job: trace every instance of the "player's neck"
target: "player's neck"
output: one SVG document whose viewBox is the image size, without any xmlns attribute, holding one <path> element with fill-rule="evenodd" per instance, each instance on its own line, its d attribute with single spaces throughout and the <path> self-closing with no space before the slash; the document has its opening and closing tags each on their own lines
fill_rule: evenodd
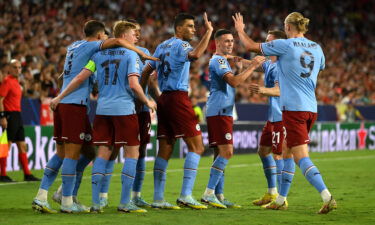
<svg viewBox="0 0 375 225">
<path fill-rule="evenodd" d="M 189 42 L 191 40 L 185 40 L 182 36 L 182 35 L 177 34 L 176 33 L 174 37 L 182 40 L 185 41 Z"/>
<path fill-rule="evenodd" d="M 84 39 L 89 42 L 93 41 L 97 41 L 99 40 L 95 37 L 88 37 Z"/>
<path fill-rule="evenodd" d="M 304 35 L 303 33 L 292 33 L 289 38 L 301 38 L 302 37 L 303 39 Z"/>
</svg>

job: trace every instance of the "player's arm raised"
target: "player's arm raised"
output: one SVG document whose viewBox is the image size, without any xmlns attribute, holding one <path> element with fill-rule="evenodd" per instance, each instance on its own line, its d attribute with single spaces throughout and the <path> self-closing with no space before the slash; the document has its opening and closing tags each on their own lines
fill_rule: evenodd
<svg viewBox="0 0 375 225">
<path fill-rule="evenodd" d="M 252 93 L 260 94 L 266 96 L 272 96 L 276 97 L 280 96 L 280 89 L 278 83 L 276 82 L 274 87 L 270 88 L 268 88 L 263 86 L 259 86 L 259 85 L 254 83 L 250 84 L 249 88 Z"/>
<path fill-rule="evenodd" d="M 137 48 L 137 47 L 126 40 L 121 38 L 110 38 L 106 40 L 102 43 L 101 49 L 104 49 L 116 47 L 120 46 L 131 50 L 137 53 L 141 58 L 145 60 L 149 60 L 158 61 L 159 59 L 152 56 L 148 55 L 141 50 Z"/>
<path fill-rule="evenodd" d="M 89 77 L 93 74 L 92 70 L 88 69 L 87 68 L 93 64 L 95 65 L 93 61 L 89 61 L 89 62 L 85 67 L 85 68 L 81 70 L 81 71 L 69 84 L 64 90 L 63 92 L 53 99 L 52 100 L 50 104 L 50 108 L 53 110 L 55 110 L 60 101 L 66 96 L 68 95 L 76 89 Z"/>
<path fill-rule="evenodd" d="M 213 27 L 212 26 L 211 21 L 208 21 L 207 15 L 205 12 L 203 16 L 204 20 L 206 29 L 206 32 L 197 46 L 192 51 L 188 53 L 188 56 L 190 60 L 195 60 L 199 58 L 205 51 L 206 50 L 211 37 L 213 31 Z"/>
<path fill-rule="evenodd" d="M 258 56 L 253 59 L 254 61 L 254 63 L 253 63 L 242 72 L 239 74 L 235 76 L 233 73 L 227 73 L 223 78 L 230 86 L 235 87 L 242 83 L 251 75 L 254 70 L 258 67 L 265 61 L 265 57 L 261 56 Z"/>
<path fill-rule="evenodd" d="M 237 13 L 233 16 L 232 16 L 235 26 L 235 28 L 238 33 L 239 37 L 241 41 L 244 45 L 247 50 L 254 52 L 261 53 L 261 50 L 260 43 L 258 43 L 252 40 L 244 31 L 245 25 L 243 22 L 243 16 L 239 13 Z"/>
</svg>

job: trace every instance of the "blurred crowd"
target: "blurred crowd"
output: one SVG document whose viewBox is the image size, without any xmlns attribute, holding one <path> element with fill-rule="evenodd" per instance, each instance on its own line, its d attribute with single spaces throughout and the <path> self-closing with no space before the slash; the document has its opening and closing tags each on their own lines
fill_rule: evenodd
<svg viewBox="0 0 375 225">
<path fill-rule="evenodd" d="M 215 29 L 225 28 L 234 30 L 231 16 L 236 12 L 241 12 L 244 16 L 247 33 L 257 41 L 264 41 L 269 29 L 283 29 L 283 21 L 287 14 L 293 11 L 302 12 L 310 21 L 307 37 L 322 45 L 326 58 L 326 68 L 319 76 L 316 93 L 319 104 L 345 104 L 349 102 L 358 105 L 375 104 L 375 36 L 373 32 L 375 24 L 375 2 L 370 0 L 349 0 L 320 2 L 303 0 L 286 1 L 270 0 L 249 1 L 239 0 L 223 0 L 219 1 L 197 0 L 65 0 L 46 1 L 42 0 L 0 0 L 0 81 L 7 73 L 9 60 L 13 58 L 19 59 L 22 63 L 23 69 L 21 80 L 24 96 L 32 98 L 54 97 L 58 92 L 57 79 L 63 70 L 66 48 L 71 42 L 83 38 L 82 26 L 86 20 L 95 19 L 102 21 L 110 28 L 116 20 L 129 18 L 138 20 L 142 26 L 142 40 L 139 45 L 146 47 L 152 52 L 159 43 L 173 35 L 173 19 L 176 14 L 183 11 L 196 15 L 197 27 L 197 38 L 192 42 L 193 46 L 205 31 L 202 25 L 202 14 L 206 11 Z M 206 102 L 209 87 L 208 62 L 215 49 L 214 41 L 212 40 L 208 50 L 204 56 L 192 64 L 191 73 L 191 87 L 190 94 L 197 103 Z M 256 73 L 237 89 L 236 102 L 266 103 L 267 98 L 257 95 L 253 95 L 247 90 L 250 82 L 263 84 L 263 74 Z M 247 58 L 253 57 L 237 42 L 234 54 Z"/>
</svg>

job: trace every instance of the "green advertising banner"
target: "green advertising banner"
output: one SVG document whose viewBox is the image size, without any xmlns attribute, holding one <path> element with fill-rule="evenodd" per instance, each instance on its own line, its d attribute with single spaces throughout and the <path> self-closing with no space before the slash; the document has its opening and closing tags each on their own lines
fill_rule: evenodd
<svg viewBox="0 0 375 225">
<path fill-rule="evenodd" d="M 375 122 L 366 122 L 364 123 L 316 123 L 310 133 L 310 151 L 315 152 L 350 151 L 364 149 L 375 149 Z M 53 126 L 25 126 L 25 141 L 28 149 L 29 167 L 32 169 L 43 169 L 46 165 L 48 161 L 54 154 L 56 150 L 55 142 L 52 137 L 53 133 Z M 252 123 L 243 123 L 235 124 L 233 129 L 234 151 L 235 154 L 255 153 L 260 139 L 263 123 Z M 7 164 L 7 171 L 17 171 L 21 169 L 18 160 L 18 151 L 17 146 L 13 144 L 9 153 Z M 156 137 L 156 125 L 153 125 L 151 131 L 151 141 L 147 147 L 147 161 L 154 160 L 157 153 L 158 145 Z M 178 138 L 172 157 L 183 158 L 187 152 L 186 144 Z M 202 124 L 202 135 L 204 144 L 208 146 L 208 136 L 206 126 Z M 123 150 L 120 150 L 119 162 L 124 163 Z"/>
</svg>

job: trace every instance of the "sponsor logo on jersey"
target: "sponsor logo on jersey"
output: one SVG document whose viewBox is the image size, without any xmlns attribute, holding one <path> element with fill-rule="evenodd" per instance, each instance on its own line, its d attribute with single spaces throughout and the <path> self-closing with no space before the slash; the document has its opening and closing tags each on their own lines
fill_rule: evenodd
<svg viewBox="0 0 375 225">
<path fill-rule="evenodd" d="M 201 129 L 199 124 L 196 124 L 196 130 L 198 131 L 202 130 Z"/>
<path fill-rule="evenodd" d="M 231 140 L 232 139 L 232 135 L 230 133 L 226 133 L 225 136 L 226 140 Z"/>
</svg>

